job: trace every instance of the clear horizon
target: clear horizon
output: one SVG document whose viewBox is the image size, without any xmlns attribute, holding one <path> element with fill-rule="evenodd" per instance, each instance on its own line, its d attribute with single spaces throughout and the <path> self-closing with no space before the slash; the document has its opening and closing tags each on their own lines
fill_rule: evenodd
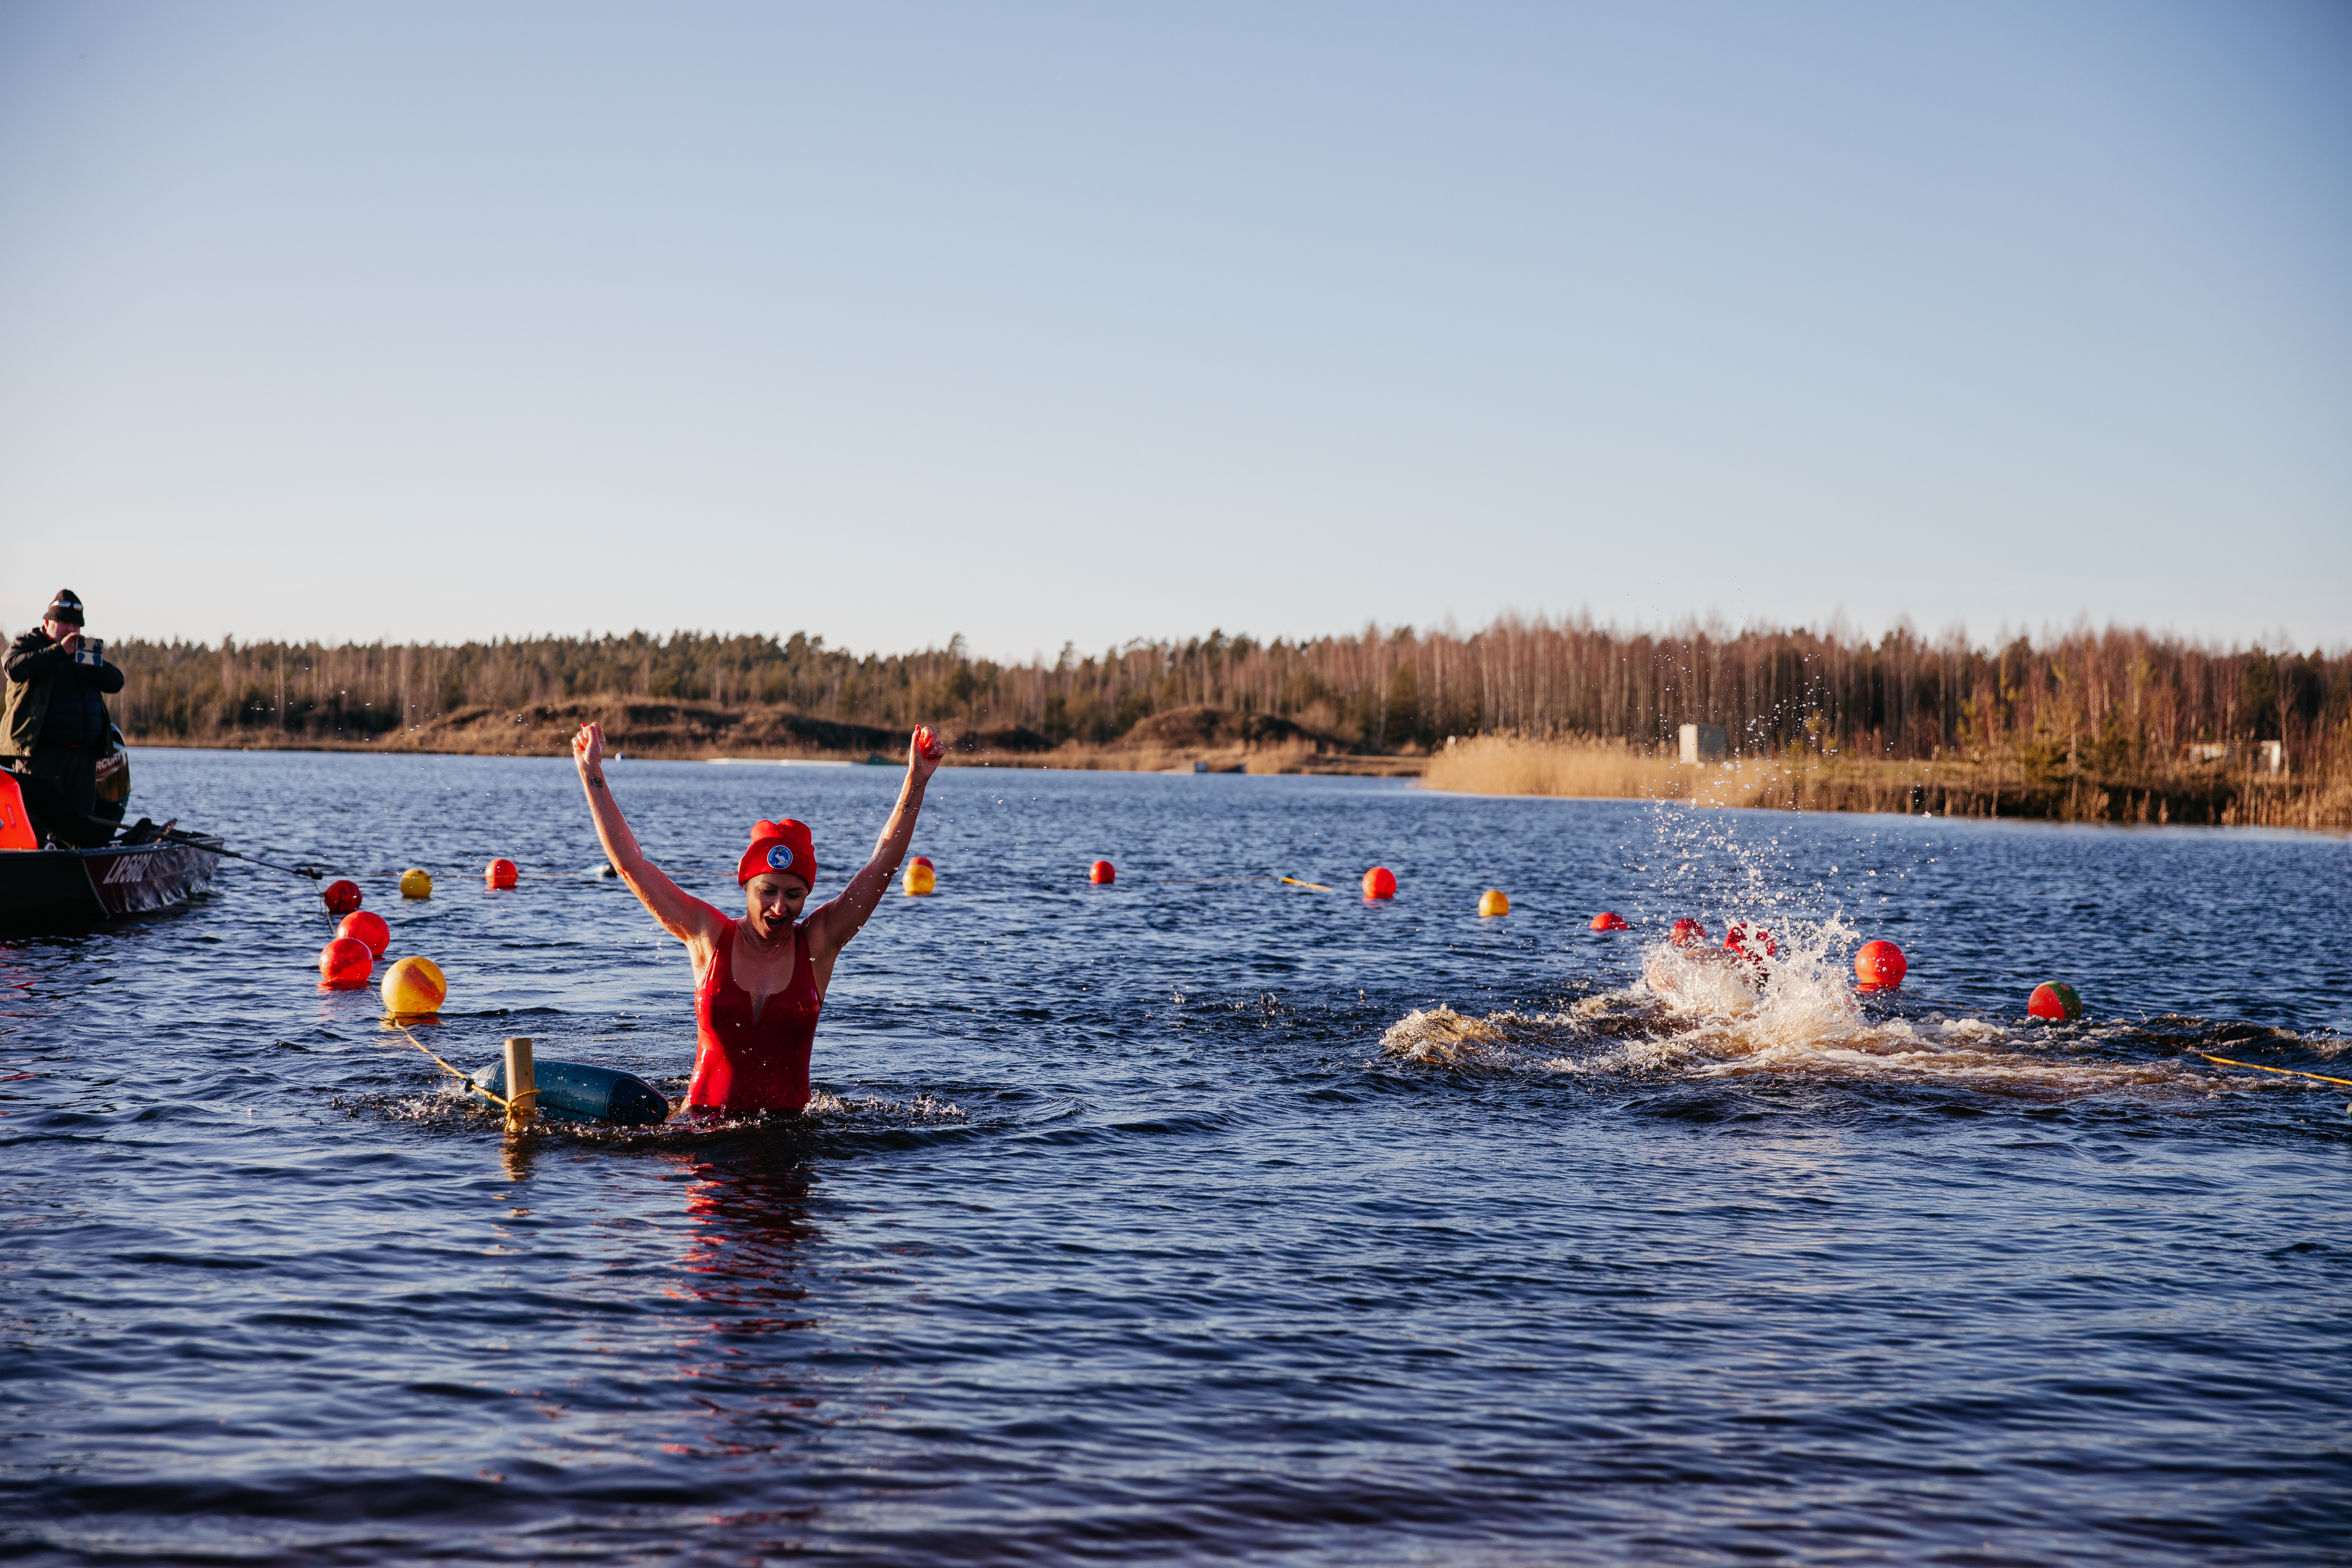
<svg viewBox="0 0 2352 1568">
<path fill-rule="evenodd" d="M 1655 629 L 1685 620 L 2013 636 L 2117 623 L 2224 645 L 2342 648 L 2352 633 L 2352 12 L 2323 5 L 1571 9 L 871 7 L 114 6 L 28 4 L 0 19 L 0 519 L 18 628 L 61 584 L 83 594 L 97 636 L 458 642 L 562 627 L 812 634 L 859 653 L 967 643 L 1007 662 L 1146 637 L 1348 636 L 1369 623 L 1474 628 L 1510 610 Z"/>
</svg>

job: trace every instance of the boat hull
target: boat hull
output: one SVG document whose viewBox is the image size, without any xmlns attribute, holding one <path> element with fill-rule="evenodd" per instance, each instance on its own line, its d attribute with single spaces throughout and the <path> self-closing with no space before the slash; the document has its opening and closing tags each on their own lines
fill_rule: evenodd
<svg viewBox="0 0 2352 1568">
<path fill-rule="evenodd" d="M 0 921 L 15 928 L 81 925 L 169 908 L 207 889 L 220 859 L 217 840 L 175 838 L 168 842 L 95 848 L 0 851 Z"/>
</svg>

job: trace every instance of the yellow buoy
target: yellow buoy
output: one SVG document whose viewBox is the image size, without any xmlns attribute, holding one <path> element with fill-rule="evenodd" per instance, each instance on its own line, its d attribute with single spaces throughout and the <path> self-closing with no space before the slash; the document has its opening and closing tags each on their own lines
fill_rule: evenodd
<svg viewBox="0 0 2352 1568">
<path fill-rule="evenodd" d="M 436 1014 L 446 997 L 446 982 L 441 971 L 431 960 L 421 957 L 408 957 L 396 962 L 386 973 L 380 987 L 386 1012 L 396 1016 Z"/>
<path fill-rule="evenodd" d="M 399 883 L 399 890 L 404 898 L 417 900 L 430 899 L 432 893 L 433 884 L 431 877 L 424 869 L 412 868 L 402 873 Z"/>
<path fill-rule="evenodd" d="M 1499 890 L 1490 889 L 1484 893 L 1479 900 L 1478 912 L 1481 917 L 1494 917 L 1508 915 L 1510 908 L 1509 901 L 1506 894 Z"/>
<path fill-rule="evenodd" d="M 904 893 L 911 897 L 933 894 L 936 885 L 936 875 L 933 864 L 927 857 L 917 857 L 905 868 L 902 884 Z"/>
</svg>

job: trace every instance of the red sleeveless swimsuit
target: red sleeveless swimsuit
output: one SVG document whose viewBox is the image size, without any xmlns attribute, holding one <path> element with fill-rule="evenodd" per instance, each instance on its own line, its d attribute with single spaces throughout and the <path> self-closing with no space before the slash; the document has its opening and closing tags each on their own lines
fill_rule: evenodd
<svg viewBox="0 0 2352 1568">
<path fill-rule="evenodd" d="M 768 996 L 755 1021 L 751 996 L 733 981 L 730 960 L 738 929 L 730 921 L 698 987 L 696 1004 L 699 1048 L 688 1097 L 689 1110 L 733 1112 L 803 1110 L 810 1095 L 810 1057 L 822 1005 L 803 927 L 794 927 L 795 961 L 793 977 L 783 991 Z"/>
</svg>

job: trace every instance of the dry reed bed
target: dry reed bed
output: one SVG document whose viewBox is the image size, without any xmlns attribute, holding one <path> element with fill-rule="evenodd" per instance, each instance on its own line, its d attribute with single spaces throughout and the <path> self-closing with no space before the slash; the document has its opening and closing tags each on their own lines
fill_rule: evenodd
<svg viewBox="0 0 2352 1568">
<path fill-rule="evenodd" d="M 2352 782 L 2332 776 L 2301 781 L 2200 769 L 2150 770 L 2119 777 L 2033 777 L 2014 758 L 1980 762 L 1912 762 L 1821 758 L 1747 758 L 1722 764 L 1686 765 L 1613 740 L 1536 741 L 1490 735 L 1456 742 L 1432 756 L 1422 778 L 1424 788 L 1465 793 L 1624 799 L 1673 799 L 1705 806 L 1806 810 L 1929 812 L 1938 815 L 2159 824 L 2179 823 L 2352 829 Z"/>
</svg>

